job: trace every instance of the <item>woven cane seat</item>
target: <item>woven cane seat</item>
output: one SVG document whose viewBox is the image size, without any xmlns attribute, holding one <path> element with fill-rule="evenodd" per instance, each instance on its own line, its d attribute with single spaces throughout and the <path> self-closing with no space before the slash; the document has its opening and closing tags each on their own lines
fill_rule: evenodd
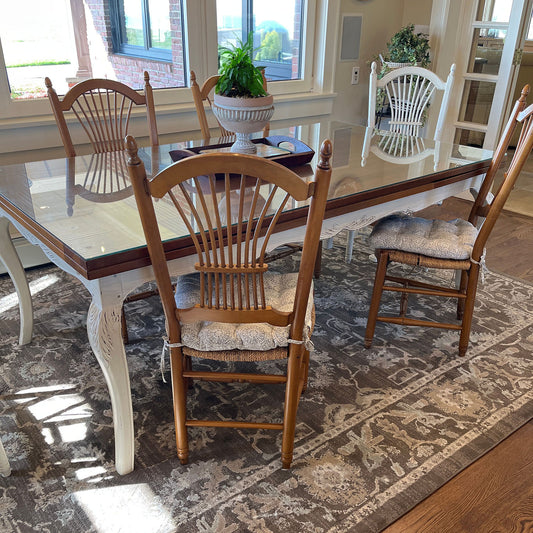
<svg viewBox="0 0 533 533">
<path fill-rule="evenodd" d="M 289 327 L 272 326 L 266 323 L 227 323 L 201 321 L 181 324 L 181 343 L 190 349 L 190 355 L 199 355 L 198 352 L 227 352 L 233 350 L 263 351 L 276 350 L 270 358 L 274 359 L 286 354 L 286 350 L 282 351 L 278 349 L 288 346 Z M 267 305 L 280 311 L 289 312 L 293 310 L 298 273 L 282 274 L 268 271 L 264 276 L 264 284 Z M 176 304 L 178 309 L 183 309 L 192 307 L 200 301 L 200 280 L 199 273 L 178 277 L 175 295 Z M 306 314 L 306 325 L 308 334 L 312 329 L 313 321 L 312 316 L 313 300 L 311 291 Z"/>
<path fill-rule="evenodd" d="M 452 221 L 432 220 L 400 214 L 394 214 L 379 221 L 374 228 L 369 238 L 370 245 L 377 249 L 389 249 L 418 254 L 435 258 L 457 260 L 469 260 L 478 232 L 477 228 L 465 220 L 457 219 Z"/>
</svg>

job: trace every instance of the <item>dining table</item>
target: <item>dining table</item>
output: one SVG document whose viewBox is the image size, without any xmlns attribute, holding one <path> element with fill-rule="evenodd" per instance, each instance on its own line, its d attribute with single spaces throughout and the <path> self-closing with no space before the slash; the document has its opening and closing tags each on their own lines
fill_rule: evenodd
<svg viewBox="0 0 533 533">
<path fill-rule="evenodd" d="M 10 225 L 14 226 L 29 242 L 40 247 L 52 263 L 81 281 L 92 296 L 86 319 L 88 339 L 107 383 L 112 407 L 115 444 L 115 466 L 118 474 L 127 474 L 134 469 L 134 424 L 127 355 L 121 332 L 121 316 L 124 299 L 154 278 L 140 220 L 128 175 L 126 153 L 118 152 L 23 162 L 0 166 L 0 257 L 15 286 L 20 308 L 20 344 L 31 343 L 33 326 L 32 300 L 24 269 L 10 237 Z M 356 231 L 393 212 L 402 211 L 414 212 L 452 196 L 468 192 L 475 194 L 490 163 L 491 152 L 477 147 L 460 145 L 407 136 L 326 119 L 302 124 L 273 124 L 265 140 L 259 132 L 254 141 L 261 145 L 275 146 L 273 159 L 291 168 L 305 180 L 312 180 L 321 142 L 328 138 L 333 142 L 332 177 L 321 236 L 327 246 L 333 236 L 344 230 Z M 195 251 L 188 229 L 171 221 L 172 212 L 164 201 L 155 204 L 171 275 L 178 276 L 194 271 Z M 230 146 L 226 139 L 199 138 L 138 148 L 149 177 L 172 164 L 174 159 Z M 305 201 L 286 205 L 270 244 L 271 249 L 303 240 L 308 206 Z M 162 142 L 167 142 L 171 136 L 165 135 Z"/>
</svg>

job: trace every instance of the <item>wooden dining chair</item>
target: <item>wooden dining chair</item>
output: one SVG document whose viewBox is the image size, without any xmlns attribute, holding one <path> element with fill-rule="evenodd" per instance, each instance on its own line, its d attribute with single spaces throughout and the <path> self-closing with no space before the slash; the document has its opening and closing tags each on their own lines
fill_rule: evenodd
<svg viewBox="0 0 533 533">
<path fill-rule="evenodd" d="M 177 450 L 181 463 L 187 463 L 189 454 L 186 428 L 200 426 L 273 429 L 283 431 L 281 460 L 284 468 L 289 468 L 292 461 L 297 407 L 300 395 L 306 386 L 309 361 L 309 338 L 313 325 L 312 277 L 331 175 L 330 160 L 332 149 L 330 141 L 324 141 L 314 178 L 308 182 L 280 164 L 254 156 L 234 153 L 212 153 L 181 159 L 148 181 L 142 161 L 138 158 L 135 140 L 129 136 L 128 145 L 130 174 L 156 280 L 166 317 L 167 345 L 170 350 Z M 235 420 L 193 420 L 186 415 L 186 393 L 189 382 L 195 380 L 285 384 L 285 399 L 282 423 Z M 310 203 L 303 249 L 298 272 L 285 274 L 271 272 L 264 259 L 270 237 L 283 219 L 283 209 L 293 201 Z M 173 292 L 163 244 L 154 207 L 153 198 L 175 207 L 176 215 L 196 252 L 195 274 L 180 277 Z M 221 361 L 260 362 L 279 359 L 287 360 L 285 373 L 219 372 L 193 369 L 192 362 L 206 359 Z M 232 202 L 231 182 L 237 177 L 240 183 L 237 203 Z M 225 220 L 237 220 L 228 227 Z"/>
<path fill-rule="evenodd" d="M 211 76 L 205 80 L 201 87 L 198 84 L 195 72 L 191 69 L 190 74 L 191 89 L 202 135 L 203 139 L 209 139 L 211 135 L 205 108 L 205 104 L 212 105 L 212 94 L 219 78 L 218 74 Z M 226 137 L 233 136 L 236 134 L 225 129 L 217 119 L 217 123 L 220 130 L 220 137 Z M 267 124 L 263 130 L 263 137 L 268 136 L 270 126 Z M 267 92 L 267 81 L 263 69 L 263 87 Z"/>
<path fill-rule="evenodd" d="M 467 220 L 458 219 L 451 222 L 432 220 L 398 214 L 387 217 L 376 224 L 370 236 L 370 244 L 374 247 L 378 262 L 365 336 L 365 344 L 367 348 L 371 346 L 377 321 L 408 326 L 435 327 L 460 331 L 459 356 L 465 355 L 468 346 L 479 274 L 484 265 L 485 255 L 485 245 L 492 229 L 533 147 L 533 104 L 526 108 L 526 98 L 530 88 L 527 84 L 522 91 L 520 99 L 516 103 L 495 152 L 491 163 Z M 457 298 L 457 317 L 460 323 L 443 323 L 406 317 L 408 294 Z M 387 268 L 391 263 L 461 271 L 459 288 L 451 288 L 427 283 L 404 277 L 387 275 Z M 493 185 L 495 176 L 505 156 L 511 137 L 517 127 L 521 127 L 519 140 L 503 181 L 494 193 L 492 201 L 488 203 L 489 194 Z M 381 297 L 384 291 L 400 292 L 400 316 L 378 316 Z"/>
<path fill-rule="evenodd" d="M 382 95 L 383 105 L 390 107 L 391 117 L 389 123 L 390 130 L 401 134 L 419 136 L 426 119 L 426 111 L 433 101 L 438 91 L 442 91 L 442 100 L 440 105 L 436 127 L 433 136 L 434 140 L 440 140 L 449 105 L 450 97 L 455 75 L 455 64 L 452 64 L 446 81 L 441 80 L 436 74 L 429 70 L 421 67 L 411 66 L 394 69 L 378 80 L 377 65 L 374 61 L 371 68 L 369 91 L 368 127 L 374 128 L 376 124 L 376 111 L 378 95 Z"/>
<path fill-rule="evenodd" d="M 134 106 L 142 106 L 146 107 L 150 145 L 159 145 L 152 88 L 148 72 L 144 72 L 144 94 L 139 93 L 121 82 L 105 79 L 89 79 L 81 82 L 72 87 L 61 101 L 52 85 L 50 78 L 45 78 L 48 96 L 66 153 L 67 157 L 73 157 L 77 155 L 72 139 L 66 115 L 70 111 L 81 125 L 87 139 L 91 145 L 93 153 L 110 152 L 124 149 L 124 140 L 129 131 L 131 115 Z"/>
<path fill-rule="evenodd" d="M 441 139 L 443 128 L 449 105 L 450 96 L 453 85 L 455 69 L 455 63 L 451 67 L 450 72 L 445 83 L 434 73 L 424 68 L 411 66 L 394 69 L 378 80 L 377 63 L 373 62 L 371 66 L 369 89 L 369 104 L 367 124 L 372 130 L 376 125 L 376 111 L 378 95 L 382 94 L 382 106 L 389 106 L 391 113 L 389 124 L 389 130 L 399 136 L 402 149 L 407 148 L 409 142 L 413 143 L 413 139 L 420 135 L 420 131 L 425 123 L 427 111 L 438 90 L 443 92 L 438 118 L 433 138 L 437 141 Z M 356 232 L 352 230 L 347 234 L 346 255 L 346 261 L 351 262 L 354 241 Z M 416 149 L 417 142 L 412 145 Z"/>
<path fill-rule="evenodd" d="M 73 213 L 74 198 L 77 193 L 90 201 L 107 202 L 116 200 L 133 193 L 130 184 L 125 181 L 124 140 L 129 131 L 133 109 L 139 106 L 146 108 L 150 145 L 155 146 L 159 145 L 153 96 L 149 73 L 144 71 L 144 94 L 139 93 L 121 82 L 105 79 L 87 79 L 75 85 L 60 100 L 49 77 L 44 78 L 48 96 L 64 147 L 67 157 L 72 159 L 77 155 L 70 131 L 70 124 L 81 124 L 81 135 L 89 142 L 93 153 L 97 155 L 93 164 L 87 170 L 83 184 L 75 184 L 75 159 L 68 160 L 67 192 L 67 212 L 69 216 Z M 124 303 L 153 295 L 155 291 L 146 291 L 125 299 Z M 122 315 L 122 332 L 124 343 L 129 342 L 125 314 L 123 310 Z"/>
</svg>

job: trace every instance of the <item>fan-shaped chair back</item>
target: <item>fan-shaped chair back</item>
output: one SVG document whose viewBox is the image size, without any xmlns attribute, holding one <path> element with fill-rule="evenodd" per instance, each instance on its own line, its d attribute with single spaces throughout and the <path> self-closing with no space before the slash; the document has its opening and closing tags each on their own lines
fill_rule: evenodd
<svg viewBox="0 0 533 533">
<path fill-rule="evenodd" d="M 45 78 L 48 95 L 65 150 L 68 157 L 74 157 L 76 153 L 65 113 L 72 112 L 83 129 L 94 153 L 110 152 L 124 149 L 124 139 L 129 131 L 132 109 L 136 106 L 146 106 L 150 140 L 151 146 L 158 145 L 158 138 L 152 89 L 149 80 L 149 74 L 145 71 L 144 76 L 145 83 L 143 95 L 121 82 L 105 79 L 89 79 L 81 82 L 70 89 L 64 97 L 60 100 L 49 78 Z"/>
<path fill-rule="evenodd" d="M 426 118 L 426 111 L 432 102 L 437 91 L 443 91 L 443 95 L 437 123 L 434 135 L 434 140 L 440 140 L 449 104 L 449 100 L 453 83 L 455 70 L 455 64 L 452 65 L 446 82 L 442 81 L 436 74 L 427 69 L 414 66 L 404 67 L 392 70 L 378 80 L 377 73 L 377 65 L 374 61 L 371 66 L 369 94 L 368 126 L 374 128 L 376 121 L 376 110 L 378 94 L 383 105 L 389 105 L 391 114 L 390 123 L 390 130 L 401 134 L 418 136 Z"/>
</svg>

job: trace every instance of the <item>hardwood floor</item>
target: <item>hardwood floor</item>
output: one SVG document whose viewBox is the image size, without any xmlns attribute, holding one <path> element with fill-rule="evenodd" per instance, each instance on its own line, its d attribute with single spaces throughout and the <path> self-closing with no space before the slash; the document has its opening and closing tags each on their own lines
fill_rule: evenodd
<svg viewBox="0 0 533 533">
<path fill-rule="evenodd" d="M 475 462 L 383 531 L 383 533 L 493 533 L 533 532 L 533 419 L 515 432 L 496 447 Z M 504 210 L 498 220 L 487 244 L 487 268 L 533 283 L 533 218 Z M 440 207 L 431 207 L 420 213 L 425 216 L 449 219 L 468 214 L 470 203 L 462 200 L 449 199 Z"/>
</svg>

